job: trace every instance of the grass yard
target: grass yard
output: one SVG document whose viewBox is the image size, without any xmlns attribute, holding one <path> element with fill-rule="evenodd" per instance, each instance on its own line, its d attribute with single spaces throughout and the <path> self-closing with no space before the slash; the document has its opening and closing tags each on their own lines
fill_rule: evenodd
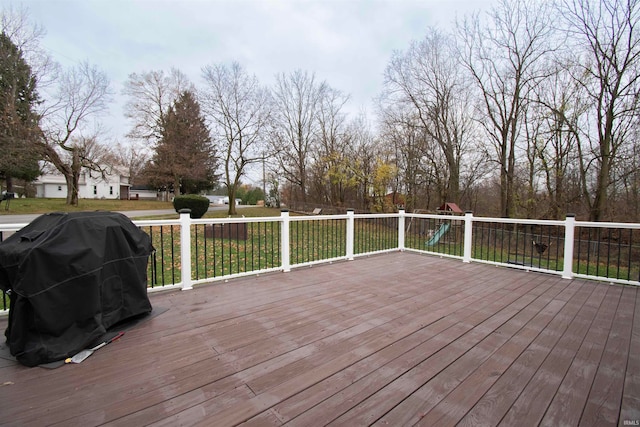
<svg viewBox="0 0 640 427">
<path fill-rule="evenodd" d="M 78 206 L 71 206 L 66 204 L 64 199 L 34 198 L 17 198 L 10 201 L 9 209 L 5 210 L 5 201 L 0 206 L 0 215 L 39 214 L 54 212 L 67 212 L 90 211 L 102 210 L 117 211 L 149 210 L 164 209 L 173 209 L 172 202 L 149 201 L 93 199 L 80 199 Z"/>
<path fill-rule="evenodd" d="M 281 216 L 281 210 L 277 208 L 262 207 L 252 206 L 243 206 L 241 207 L 237 207 L 237 215 L 233 216 L 238 218 L 245 217 L 266 217 Z M 229 217 L 227 209 L 221 210 L 210 210 L 204 215 L 204 218 L 225 218 Z M 295 215 L 294 213 L 290 213 L 290 215 Z"/>
<path fill-rule="evenodd" d="M 197 280 L 209 277 L 215 277 L 277 267 L 281 266 L 281 231 L 279 222 L 263 221 L 246 224 L 246 239 L 213 237 L 205 231 L 205 225 L 200 224 L 193 227 L 191 232 L 192 272 L 192 279 Z M 324 219 L 309 221 L 292 221 L 290 227 L 290 264 L 296 264 L 312 262 L 346 256 L 346 222 L 340 219 Z M 151 237 L 156 253 L 149 267 L 150 286 L 160 286 L 179 281 L 180 271 L 180 242 L 178 226 L 142 227 Z M 380 220 L 376 221 L 356 220 L 354 239 L 354 254 L 372 251 L 390 249 L 397 245 L 397 223 L 387 224 Z M 275 209 L 265 211 L 266 208 L 244 208 L 239 212 L 246 216 L 279 216 L 279 211 Z"/>
<path fill-rule="evenodd" d="M 109 211 L 163 210 L 174 209 L 172 202 L 165 202 L 149 200 L 118 200 L 96 199 L 80 199 L 78 206 L 71 206 L 66 204 L 64 199 L 38 198 L 19 198 L 10 200 L 9 210 L 5 210 L 5 201 L 0 206 L 0 215 L 42 214 L 52 212 L 73 212 L 102 210 Z M 268 217 L 280 215 L 280 210 L 266 207 L 243 206 L 237 209 L 238 213 L 237 217 Z M 223 218 L 228 217 L 227 209 L 215 209 L 206 213 L 204 218 Z M 159 219 L 176 218 L 177 214 L 145 217 L 147 219 Z"/>
</svg>

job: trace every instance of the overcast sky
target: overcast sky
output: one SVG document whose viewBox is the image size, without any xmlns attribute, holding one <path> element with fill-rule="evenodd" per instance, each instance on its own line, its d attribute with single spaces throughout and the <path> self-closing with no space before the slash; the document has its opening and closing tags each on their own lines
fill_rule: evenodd
<svg viewBox="0 0 640 427">
<path fill-rule="evenodd" d="M 110 78 L 112 90 L 116 95 L 108 116 L 102 119 L 112 137 L 123 141 L 129 125 L 123 116 L 121 91 L 128 74 L 154 70 L 166 70 L 175 67 L 184 72 L 196 85 L 200 84 L 201 68 L 205 65 L 237 61 L 267 85 L 273 84 L 275 73 L 288 73 L 298 69 L 316 73 L 317 80 L 326 80 L 329 85 L 351 96 L 347 111 L 372 110 L 372 100 L 381 90 L 383 72 L 394 50 L 406 49 L 411 41 L 423 38 L 428 26 L 450 28 L 455 19 L 476 10 L 486 10 L 493 1 L 488 0 L 227 0 L 27 0 L 20 3 L 27 7 L 33 20 L 43 26 L 47 33 L 41 43 L 57 62 L 67 65 L 86 60 L 102 69 Z"/>
</svg>

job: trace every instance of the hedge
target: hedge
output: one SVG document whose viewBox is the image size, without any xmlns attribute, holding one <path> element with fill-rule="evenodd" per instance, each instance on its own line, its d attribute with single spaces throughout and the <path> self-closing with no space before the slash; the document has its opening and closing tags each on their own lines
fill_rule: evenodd
<svg viewBox="0 0 640 427">
<path fill-rule="evenodd" d="M 201 218 L 208 210 L 210 202 L 209 199 L 203 196 L 191 194 L 181 195 L 174 197 L 173 204 L 177 213 L 182 209 L 191 209 L 190 217 L 193 219 Z"/>
</svg>

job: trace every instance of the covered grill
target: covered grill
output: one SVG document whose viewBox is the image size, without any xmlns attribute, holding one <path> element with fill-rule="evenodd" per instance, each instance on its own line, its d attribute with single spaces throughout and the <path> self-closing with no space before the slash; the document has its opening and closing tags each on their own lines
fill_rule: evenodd
<svg viewBox="0 0 640 427">
<path fill-rule="evenodd" d="M 76 213 L 55 213 L 42 215 L 0 244 L 0 288 L 10 295 L 9 323 L 5 333 L 11 354 L 21 363 L 30 366 L 61 360 L 76 353 L 99 339 L 111 327 L 124 320 L 151 312 L 152 308 L 146 291 L 148 258 L 153 249 L 149 237 L 122 214 L 110 212 L 80 212 Z"/>
</svg>

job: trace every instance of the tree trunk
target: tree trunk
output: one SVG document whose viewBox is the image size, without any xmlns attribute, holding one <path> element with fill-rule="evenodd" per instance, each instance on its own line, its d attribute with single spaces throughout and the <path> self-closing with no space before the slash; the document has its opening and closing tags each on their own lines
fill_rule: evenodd
<svg viewBox="0 0 640 427">
<path fill-rule="evenodd" d="M 605 211 L 607 203 L 607 192 L 610 173 L 610 161 L 608 157 L 603 157 L 601 167 L 598 175 L 596 187 L 596 192 L 593 204 L 590 213 L 590 221 L 596 222 L 601 220 Z"/>
<path fill-rule="evenodd" d="M 612 106 L 606 111 L 604 127 L 599 137 L 599 142 L 601 163 L 598 173 L 594 201 L 590 211 L 590 221 L 600 221 L 604 215 L 608 202 L 607 193 L 611 177 L 612 148 L 614 115 Z"/>
<path fill-rule="evenodd" d="M 233 183 L 235 184 L 229 187 L 228 188 L 228 193 L 229 203 L 228 214 L 229 216 L 236 215 L 237 215 L 236 205 L 235 202 L 236 194 L 236 190 L 237 184 Z"/>
<path fill-rule="evenodd" d="M 77 206 L 78 202 L 79 180 L 82 167 L 80 156 L 77 150 L 73 149 L 72 152 L 72 158 L 71 167 L 69 171 L 64 174 L 67 185 L 67 196 L 66 203 L 69 205 Z"/>
<path fill-rule="evenodd" d="M 509 201 L 508 192 L 509 194 L 508 185 L 508 181 L 506 169 L 506 165 L 502 164 L 501 166 L 500 183 L 500 202 L 501 216 L 505 218 L 509 218 L 509 211 L 508 207 Z"/>
<path fill-rule="evenodd" d="M 450 165 L 450 170 L 449 183 L 447 191 L 447 198 L 448 198 L 447 202 L 451 202 L 460 203 L 460 189 L 459 166 L 456 164 Z"/>
<path fill-rule="evenodd" d="M 173 189 L 174 195 L 174 199 L 177 195 L 178 197 L 181 193 L 180 186 L 181 186 L 180 181 L 180 177 L 178 176 L 174 176 Z"/>
<path fill-rule="evenodd" d="M 76 206 L 78 205 L 78 196 L 79 178 L 79 174 L 64 174 L 65 179 L 67 188 L 66 204 Z"/>
</svg>

